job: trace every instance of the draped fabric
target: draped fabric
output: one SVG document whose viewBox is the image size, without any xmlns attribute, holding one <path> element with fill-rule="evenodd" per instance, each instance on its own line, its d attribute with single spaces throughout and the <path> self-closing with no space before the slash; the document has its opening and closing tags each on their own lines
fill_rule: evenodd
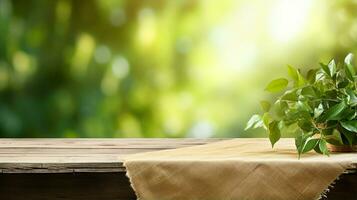
<svg viewBox="0 0 357 200">
<path fill-rule="evenodd" d="M 143 153 L 126 156 L 124 163 L 132 186 L 140 200 L 313 200 L 318 199 L 321 195 L 338 176 L 357 161 L 357 153 L 332 154 L 328 157 L 314 153 L 304 154 L 299 161 L 294 144 L 294 139 L 283 139 L 277 143 L 273 150 L 267 139 L 232 139 L 224 141 L 198 146 L 177 149 Z"/>
</svg>

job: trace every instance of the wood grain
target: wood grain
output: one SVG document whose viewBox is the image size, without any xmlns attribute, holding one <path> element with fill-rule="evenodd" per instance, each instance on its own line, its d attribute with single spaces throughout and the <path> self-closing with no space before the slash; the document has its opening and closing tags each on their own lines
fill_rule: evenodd
<svg viewBox="0 0 357 200">
<path fill-rule="evenodd" d="M 0 173 L 63 173 L 86 172 L 121 172 L 125 171 L 122 161 L 122 156 L 129 154 L 167 149 L 171 149 L 205 144 L 222 140 L 223 139 L 145 139 L 140 138 L 136 139 L 0 139 Z"/>
<path fill-rule="evenodd" d="M 62 173 L 85 172 L 124 172 L 122 156 L 135 153 L 178 148 L 206 144 L 223 140 L 215 138 L 207 139 L 194 139 L 190 138 L 182 139 L 169 139 L 165 138 L 155 139 L 138 138 L 132 139 L 46 139 L 0 139 L 0 173 Z M 256 138 L 252 139 L 239 139 L 243 141 L 260 140 Z"/>
</svg>

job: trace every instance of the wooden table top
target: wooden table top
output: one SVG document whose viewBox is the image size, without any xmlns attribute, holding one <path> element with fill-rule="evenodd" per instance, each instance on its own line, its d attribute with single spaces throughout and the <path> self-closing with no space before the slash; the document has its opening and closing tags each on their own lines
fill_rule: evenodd
<svg viewBox="0 0 357 200">
<path fill-rule="evenodd" d="M 63 173 L 86 172 L 125 172 L 122 159 L 123 155 L 144 152 L 200 145 L 220 141 L 226 139 L 156 139 L 139 138 L 135 139 L 0 139 L 0 173 Z M 255 138 L 241 140 L 258 140 Z"/>
<path fill-rule="evenodd" d="M 221 140 L 223 139 L 149 139 L 140 138 L 136 139 L 0 139 L 0 173 L 62 173 L 85 172 L 121 172 L 125 171 L 121 157 L 127 154 L 185 147 L 205 144 Z"/>
</svg>

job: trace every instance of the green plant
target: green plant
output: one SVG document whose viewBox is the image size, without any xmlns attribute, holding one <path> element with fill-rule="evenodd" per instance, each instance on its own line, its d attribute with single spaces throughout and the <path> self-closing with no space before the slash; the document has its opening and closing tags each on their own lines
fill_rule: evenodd
<svg viewBox="0 0 357 200">
<path fill-rule="evenodd" d="M 275 79 L 268 84 L 265 90 L 274 93 L 286 92 L 279 96 L 273 105 L 267 101 L 261 101 L 261 106 L 264 111 L 262 115 L 253 115 L 247 124 L 246 129 L 262 127 L 267 130 L 272 147 L 280 139 L 282 131 L 293 130 L 296 134 L 295 143 L 299 156 L 304 153 L 314 150 L 319 153 L 329 155 L 329 151 L 327 147 L 327 143 L 335 145 L 355 145 L 357 142 L 357 91 L 356 72 L 352 62 L 353 54 L 348 54 L 345 59 L 343 64 L 336 64 L 335 60 L 331 60 L 327 65 L 320 63 L 320 68 L 314 69 L 310 69 L 304 77 L 300 71 L 288 65 L 288 73 L 292 81 L 283 78 Z"/>
</svg>

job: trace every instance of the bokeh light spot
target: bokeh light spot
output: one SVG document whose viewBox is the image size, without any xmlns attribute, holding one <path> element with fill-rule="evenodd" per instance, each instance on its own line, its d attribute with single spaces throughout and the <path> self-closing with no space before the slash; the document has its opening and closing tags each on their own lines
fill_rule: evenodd
<svg viewBox="0 0 357 200">
<path fill-rule="evenodd" d="M 130 70 L 129 62 L 124 57 L 118 56 L 120 57 L 115 58 L 112 64 L 112 69 L 113 73 L 117 78 L 121 78 L 126 77 Z"/>
<path fill-rule="evenodd" d="M 91 60 L 92 56 L 95 46 L 95 42 L 94 38 L 90 35 L 86 33 L 82 33 L 77 40 L 75 51 L 72 60 L 72 73 L 76 76 L 83 76 L 85 73 Z"/>
<path fill-rule="evenodd" d="M 110 49 L 106 46 L 105 45 L 101 45 L 97 47 L 95 51 L 94 57 L 96 62 L 100 64 L 108 63 L 111 58 L 111 53 Z"/>
</svg>

